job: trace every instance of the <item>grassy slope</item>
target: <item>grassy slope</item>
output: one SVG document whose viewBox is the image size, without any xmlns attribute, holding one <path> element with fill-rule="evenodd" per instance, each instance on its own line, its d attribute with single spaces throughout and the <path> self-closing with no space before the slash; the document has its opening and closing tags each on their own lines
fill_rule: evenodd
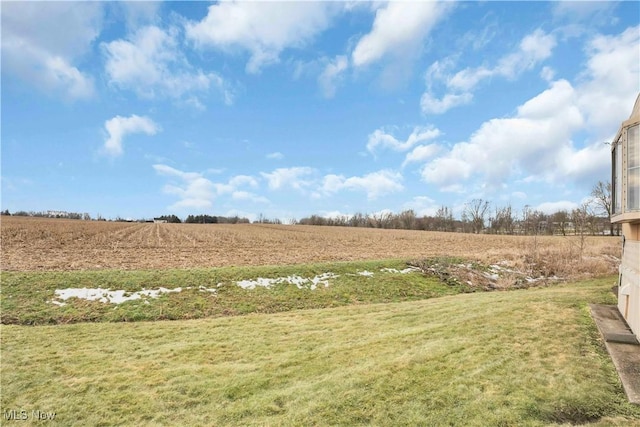
<svg viewBox="0 0 640 427">
<path fill-rule="evenodd" d="M 612 278 L 553 287 L 506 292 L 464 294 L 426 300 L 196 320 L 125 323 L 87 323 L 38 327 L 2 325 L 2 409 L 55 411 L 60 425 L 392 425 L 543 425 L 553 423 L 581 423 L 599 419 L 601 425 L 640 425 L 640 408 L 628 405 L 611 362 L 606 355 L 588 311 L 588 302 L 613 302 L 609 290 Z"/>
<path fill-rule="evenodd" d="M 128 271 L 109 270 L 76 272 L 1 272 L 2 284 L 0 303 L 2 323 L 35 325 L 92 321 L 124 321 L 188 319 L 259 313 L 270 313 L 301 309 L 333 307 L 355 304 L 406 301 L 430 298 L 465 291 L 462 286 L 447 286 L 436 279 L 418 273 L 404 274 L 384 273 L 379 270 L 383 267 L 401 269 L 406 268 L 406 262 L 398 260 L 311 264 L 290 266 L 233 267 L 207 269 Z M 171 289 L 182 287 L 183 292 L 167 294 L 155 299 L 131 301 L 118 305 L 75 299 L 68 300 L 66 306 L 60 307 L 50 303 L 56 289 L 85 287 L 132 291 L 163 287 Z M 294 285 L 281 284 L 269 289 L 245 290 L 235 285 L 236 280 L 285 277 L 293 274 L 309 278 L 328 272 L 341 276 L 330 280 L 330 287 L 320 286 L 317 290 L 299 289 Z M 218 289 L 215 294 L 198 291 L 199 286 Z M 367 277 L 356 274 L 364 270 L 374 272 L 376 277 Z"/>
</svg>

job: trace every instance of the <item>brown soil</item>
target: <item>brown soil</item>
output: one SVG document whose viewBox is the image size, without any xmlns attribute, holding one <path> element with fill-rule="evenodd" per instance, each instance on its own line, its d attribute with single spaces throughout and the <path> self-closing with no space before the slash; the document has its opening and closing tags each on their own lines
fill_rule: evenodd
<svg viewBox="0 0 640 427">
<path fill-rule="evenodd" d="M 417 259 L 439 256 L 452 256 L 475 260 L 485 263 L 506 262 L 521 269 L 545 269 L 544 274 L 586 273 L 591 274 L 614 273 L 620 253 L 620 241 L 615 237 L 588 237 L 582 242 L 580 236 L 515 236 L 481 235 L 402 230 L 388 230 L 363 228 L 248 224 L 169 224 L 106 222 L 18 217 L 1 217 L 1 266 L 3 271 L 52 271 L 65 270 L 202 268 L 236 265 L 276 265 L 319 262 L 382 259 L 388 258 Z"/>
</svg>

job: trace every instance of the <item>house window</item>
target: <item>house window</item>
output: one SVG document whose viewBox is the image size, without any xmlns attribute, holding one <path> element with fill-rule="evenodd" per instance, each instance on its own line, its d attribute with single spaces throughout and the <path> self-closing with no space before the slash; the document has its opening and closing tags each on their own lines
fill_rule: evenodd
<svg viewBox="0 0 640 427">
<path fill-rule="evenodd" d="M 629 128 L 627 132 L 627 201 L 627 210 L 640 210 L 640 125 L 636 125 Z"/>
<path fill-rule="evenodd" d="M 622 142 L 619 138 L 614 144 L 612 156 L 613 170 L 612 177 L 613 189 L 612 193 L 613 199 L 613 214 L 619 214 L 622 210 Z"/>
</svg>

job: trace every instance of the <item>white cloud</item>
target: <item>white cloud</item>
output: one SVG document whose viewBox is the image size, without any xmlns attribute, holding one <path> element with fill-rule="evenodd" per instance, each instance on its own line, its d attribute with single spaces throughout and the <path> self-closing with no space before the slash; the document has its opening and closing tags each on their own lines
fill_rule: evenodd
<svg viewBox="0 0 640 427">
<path fill-rule="evenodd" d="M 555 71 L 551 67 L 547 66 L 544 66 L 541 71 L 540 75 L 545 81 L 550 82 L 554 79 L 555 75 Z"/>
<path fill-rule="evenodd" d="M 269 203 L 268 199 L 264 197 L 251 192 L 243 191 L 234 191 L 232 194 L 232 199 L 236 200 L 245 201 L 249 201 L 255 203 Z"/>
<path fill-rule="evenodd" d="M 560 1 L 554 2 L 553 7 L 553 12 L 556 17 L 568 18 L 573 21 L 582 21 L 594 15 L 606 16 L 610 11 L 616 7 L 615 2 L 599 1 L 584 1 L 564 0 Z"/>
<path fill-rule="evenodd" d="M 302 47 L 330 25 L 330 19 L 340 6 L 329 2 L 289 2 L 283 3 L 226 1 L 209 6 L 207 15 L 201 22 L 191 22 L 186 25 L 186 36 L 193 41 L 198 48 L 210 47 L 232 52 L 237 49 L 248 51 L 251 55 L 246 67 L 249 73 L 257 73 L 264 66 L 278 62 L 281 52 L 288 48 Z"/>
<path fill-rule="evenodd" d="M 367 150 L 372 153 L 379 147 L 385 148 L 389 148 L 396 151 L 404 151 L 408 150 L 417 144 L 422 142 L 436 138 L 442 134 L 437 128 L 431 127 L 415 127 L 411 134 L 409 136 L 406 141 L 400 141 L 392 135 L 381 129 L 378 129 L 369 135 L 367 146 Z"/>
<path fill-rule="evenodd" d="M 336 88 L 342 77 L 342 74 L 348 69 L 348 60 L 346 56 L 342 55 L 338 55 L 330 62 L 326 66 L 324 70 L 318 78 L 318 81 L 322 89 L 324 96 L 331 99 L 335 94 Z"/>
<path fill-rule="evenodd" d="M 168 184 L 163 187 L 163 192 L 170 195 L 177 196 L 179 200 L 168 208 L 174 211 L 184 211 L 190 209 L 207 209 L 213 206 L 215 199 L 222 196 L 230 196 L 232 200 L 241 201 L 248 201 L 256 203 L 269 203 L 268 199 L 251 192 L 238 189 L 244 186 L 257 187 L 258 183 L 255 178 L 245 175 L 239 175 L 232 177 L 225 183 L 216 183 L 204 177 L 203 173 L 193 172 L 185 172 L 163 164 L 152 165 L 158 174 L 178 179 Z"/>
<path fill-rule="evenodd" d="M 193 105 L 200 109 L 204 107 L 196 94 L 205 93 L 212 87 L 219 91 L 223 96 L 225 103 L 229 104 L 233 102 L 233 94 L 224 79 L 215 73 L 205 73 L 201 70 L 192 67 L 180 50 L 177 30 L 172 28 L 165 31 L 155 26 L 147 26 L 139 29 L 127 40 L 122 39 L 102 44 L 103 50 L 106 57 L 106 69 L 110 83 L 122 89 L 134 90 L 140 96 L 150 98 L 161 96 L 167 96 L 176 99 L 184 98 L 185 102 Z"/>
<path fill-rule="evenodd" d="M 570 143 L 571 134 L 584 125 L 583 117 L 576 105 L 576 94 L 574 89 L 567 81 L 561 80 L 556 82 L 548 89 L 519 107 L 516 117 L 510 118 L 493 119 L 486 122 L 471 136 L 468 142 L 456 144 L 451 151 L 427 164 L 422 171 L 423 178 L 428 182 L 446 185 L 458 184 L 470 178 L 472 174 L 482 174 L 490 186 L 497 186 L 505 181 L 512 174 L 524 171 L 536 175 L 553 173 L 566 175 L 567 171 L 562 169 L 563 155 L 576 154 Z"/>
<path fill-rule="evenodd" d="M 472 164 L 463 159 L 456 158 L 456 154 L 452 152 L 449 156 L 437 158 L 426 165 L 422 170 L 422 176 L 425 181 L 431 183 L 439 184 L 447 188 L 456 188 L 451 186 L 461 181 L 465 181 L 471 176 L 472 170 Z"/>
<path fill-rule="evenodd" d="M 618 35 L 607 36 L 601 35 L 594 37 L 587 46 L 587 52 L 589 56 L 587 67 L 582 76 L 583 83 L 578 86 L 579 94 L 578 104 L 587 118 L 586 123 L 589 128 L 603 137 L 613 134 L 619 126 L 622 118 L 628 117 L 640 88 L 640 26 L 635 26 L 627 29 Z"/>
<path fill-rule="evenodd" d="M 94 93 L 94 86 L 92 77 L 74 66 L 89 49 L 92 43 L 99 34 L 102 26 L 103 5 L 97 2 L 68 3 L 64 2 L 2 2 L 2 62 L 3 70 L 7 70 L 13 74 L 46 92 L 58 94 L 67 99 L 90 98 Z"/>
<path fill-rule="evenodd" d="M 597 142 L 581 149 L 576 149 L 569 145 L 562 147 L 558 154 L 558 169 L 561 174 L 575 181 L 587 181 L 593 179 L 593 177 L 606 177 L 610 168 L 610 147 L 602 142 Z"/>
<path fill-rule="evenodd" d="M 202 174 L 191 172 L 184 172 L 166 165 L 157 164 L 152 166 L 159 174 L 179 178 L 179 183 L 175 184 L 168 184 L 163 187 L 163 191 L 167 194 L 173 195 L 178 197 L 179 201 L 170 206 L 170 210 L 180 210 L 192 208 L 195 209 L 206 209 L 211 207 L 216 194 L 215 186 L 211 181 L 203 177 Z"/>
<path fill-rule="evenodd" d="M 322 193 L 328 195 L 344 190 L 363 191 L 366 193 L 369 200 L 374 200 L 384 195 L 395 192 L 401 191 L 405 188 L 401 185 L 402 178 L 401 174 L 386 170 L 370 173 L 361 177 L 357 176 L 346 178 L 342 175 L 329 174 L 324 177 L 321 189 Z"/>
<path fill-rule="evenodd" d="M 545 202 L 533 208 L 538 211 L 542 212 L 548 215 L 565 210 L 565 211 L 570 212 L 574 209 L 578 207 L 577 203 L 570 201 L 559 201 L 555 202 Z"/>
<path fill-rule="evenodd" d="M 355 67 L 365 66 L 375 62 L 390 54 L 395 55 L 405 55 L 419 48 L 423 40 L 443 16 L 450 5 L 437 2 L 388 2 L 386 6 L 377 10 L 371 32 L 362 37 L 358 42 L 352 53 L 352 61 Z"/>
<path fill-rule="evenodd" d="M 160 20 L 159 15 L 159 11 L 162 3 L 158 1 L 128 1 L 126 2 L 116 2 L 113 4 L 120 9 L 124 16 L 128 29 L 134 29 L 144 25 L 152 24 Z"/>
<path fill-rule="evenodd" d="M 232 177 L 229 181 L 229 185 L 233 186 L 234 188 L 245 185 L 254 188 L 258 187 L 258 181 L 253 177 L 246 175 L 239 175 Z"/>
<path fill-rule="evenodd" d="M 304 178 L 314 173 L 314 169 L 307 167 L 292 167 L 290 168 L 279 168 L 270 173 L 266 173 L 262 172 L 261 175 L 268 181 L 268 187 L 272 190 L 277 190 L 287 188 L 292 188 L 298 190 L 303 190 L 313 182 Z"/>
<path fill-rule="evenodd" d="M 431 144 L 427 145 L 420 145 L 414 148 L 411 152 L 407 154 L 403 163 L 402 166 L 403 167 L 410 163 L 415 162 L 423 162 L 434 156 L 436 154 L 441 150 L 441 147 L 436 144 Z"/>
<path fill-rule="evenodd" d="M 435 200 L 427 196 L 417 196 L 412 198 L 412 200 L 404 204 L 403 207 L 405 209 L 413 209 L 417 216 L 434 216 L 440 207 Z"/>
<path fill-rule="evenodd" d="M 472 93 L 476 86 L 483 80 L 497 76 L 513 79 L 525 71 L 529 70 L 541 62 L 550 57 L 556 44 L 555 36 L 538 29 L 532 33 L 525 36 L 521 41 L 517 50 L 500 58 L 494 67 L 481 66 L 476 68 L 468 67 L 453 74 L 449 73 L 453 65 L 453 58 L 448 58 L 442 61 L 436 61 L 428 68 L 425 74 L 427 89 L 421 97 L 421 109 L 424 114 L 441 114 L 457 106 L 470 103 L 473 97 Z M 443 85 L 445 89 L 445 94 L 439 97 L 434 94 L 434 87 L 439 84 Z M 548 69 L 544 75 L 549 76 Z"/>
<path fill-rule="evenodd" d="M 477 174 L 495 189 L 514 176 L 525 176 L 522 182 L 573 182 L 587 184 L 598 176 L 607 176 L 610 159 L 609 148 L 601 142 L 617 129 L 622 118 L 627 117 L 639 89 L 640 73 L 640 27 L 633 27 L 615 36 L 596 36 L 587 46 L 588 59 L 586 68 L 575 87 L 565 80 L 550 81 L 549 88 L 518 107 L 515 116 L 486 121 L 466 142 L 456 144 L 449 152 L 428 162 L 422 169 L 422 176 L 425 181 L 437 184 L 445 188 L 455 188 Z M 521 45 L 534 61 L 547 57 L 554 43 L 540 34 L 535 34 L 534 38 L 543 40 L 542 46 L 531 47 L 532 41 L 527 39 Z M 585 130 L 590 132 L 590 139 L 577 146 L 572 139 L 575 134 Z M 546 68 L 541 72 L 548 79 L 553 79 L 553 70 Z M 508 65 L 507 70 L 519 69 Z M 515 61 L 525 65 L 531 62 Z"/>
<path fill-rule="evenodd" d="M 512 78 L 526 70 L 529 70 L 542 61 L 550 57 L 554 48 L 557 44 L 555 36 L 551 34 L 546 34 L 543 30 L 537 29 L 531 34 L 524 37 L 520 44 L 520 49 L 516 52 L 505 57 L 500 60 L 494 72 L 508 78 Z"/>
<path fill-rule="evenodd" d="M 423 113 L 428 114 L 441 114 L 457 106 L 468 104 L 472 101 L 473 95 L 470 93 L 463 93 L 459 94 L 449 93 L 445 94 L 441 99 L 439 99 L 428 92 L 424 92 L 421 98 L 420 104 Z"/>
<path fill-rule="evenodd" d="M 122 142 L 125 135 L 136 133 L 144 133 L 148 135 L 155 135 L 161 128 L 149 118 L 135 115 L 127 117 L 117 116 L 105 122 L 105 128 L 109 135 L 103 147 L 106 154 L 113 156 L 120 156 L 123 152 Z"/>
<path fill-rule="evenodd" d="M 458 72 L 447 80 L 447 85 L 450 89 L 466 91 L 472 90 L 480 81 L 496 74 L 496 69 L 491 70 L 484 67 L 480 67 L 475 69 L 468 68 Z"/>
<path fill-rule="evenodd" d="M 279 160 L 284 158 L 284 156 L 282 153 L 278 152 L 273 152 L 266 155 L 267 160 L 268 159 L 272 159 Z"/>
</svg>

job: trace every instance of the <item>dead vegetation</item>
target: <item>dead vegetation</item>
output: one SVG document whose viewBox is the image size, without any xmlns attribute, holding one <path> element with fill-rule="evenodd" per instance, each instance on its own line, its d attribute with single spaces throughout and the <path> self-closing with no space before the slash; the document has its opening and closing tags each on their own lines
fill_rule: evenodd
<svg viewBox="0 0 640 427">
<path fill-rule="evenodd" d="M 488 266 L 498 265 L 531 278 L 544 277 L 577 278 L 616 273 L 620 255 L 620 240 L 614 237 L 548 236 L 510 236 L 361 228 L 251 224 L 165 224 L 108 222 L 15 217 L 3 217 L 1 224 L 2 249 L 1 258 L 3 271 L 59 271 L 117 269 L 123 270 L 201 268 L 241 265 L 285 265 L 320 262 L 368 260 L 391 258 L 421 260 L 437 257 L 458 258 Z M 500 275 L 507 277 L 509 272 L 505 271 Z"/>
</svg>

